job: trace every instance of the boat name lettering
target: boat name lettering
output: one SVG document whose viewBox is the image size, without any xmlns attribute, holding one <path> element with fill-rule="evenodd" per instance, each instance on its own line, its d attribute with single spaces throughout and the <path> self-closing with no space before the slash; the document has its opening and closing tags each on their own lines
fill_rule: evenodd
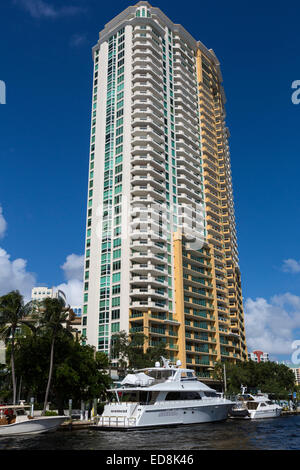
<svg viewBox="0 0 300 470">
<path fill-rule="evenodd" d="M 177 411 L 173 411 L 174 410 L 170 411 L 163 411 L 158 414 L 159 417 L 168 416 L 177 416 L 178 412 L 177 414 Z"/>
</svg>

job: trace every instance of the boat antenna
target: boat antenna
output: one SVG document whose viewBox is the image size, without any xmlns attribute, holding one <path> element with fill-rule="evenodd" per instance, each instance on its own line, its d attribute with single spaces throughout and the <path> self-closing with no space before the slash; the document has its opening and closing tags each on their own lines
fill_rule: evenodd
<svg viewBox="0 0 300 470">
<path fill-rule="evenodd" d="M 165 358 L 162 356 L 161 357 L 163 363 L 163 367 L 168 368 L 169 368 L 169 366 L 170 360 Z"/>
</svg>

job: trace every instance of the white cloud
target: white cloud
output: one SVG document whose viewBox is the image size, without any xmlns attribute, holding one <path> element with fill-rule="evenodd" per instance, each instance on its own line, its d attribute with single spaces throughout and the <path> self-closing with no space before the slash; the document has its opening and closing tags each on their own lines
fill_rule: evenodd
<svg viewBox="0 0 300 470">
<path fill-rule="evenodd" d="M 252 299 L 248 298 L 245 303 L 245 322 L 247 343 L 249 351 L 260 349 L 274 355 L 287 355 L 292 353 L 292 343 L 299 327 L 300 329 L 300 297 L 294 295 L 286 292 L 285 294 L 273 296 L 269 301 L 263 298 Z"/>
<path fill-rule="evenodd" d="M 10 258 L 10 256 L 4 249 L 0 248 L 0 295 L 3 295 L 13 290 L 19 290 L 24 297 L 26 302 L 30 300 L 31 296 L 31 291 L 32 287 L 36 284 L 36 278 L 35 274 L 31 273 L 26 270 L 27 265 L 27 261 L 21 258 L 16 259 L 12 261 Z"/>
<path fill-rule="evenodd" d="M 284 260 L 283 263 L 282 270 L 285 272 L 295 273 L 299 273 L 300 271 L 300 262 L 293 259 L 286 259 L 288 260 Z"/>
<path fill-rule="evenodd" d="M 24 9 L 34 18 L 56 18 L 66 16 L 72 16 L 83 12 L 85 10 L 80 7 L 71 5 L 58 8 L 52 4 L 43 0 L 14 0 L 14 3 L 20 5 Z"/>
<path fill-rule="evenodd" d="M 20 258 L 12 260 L 9 254 L 4 249 L 0 247 L 0 296 L 5 294 L 13 290 L 19 290 L 24 297 L 26 302 L 30 300 L 31 296 L 31 290 L 37 280 L 35 274 L 31 273 L 26 270 L 27 266 L 27 260 Z M 7 228 L 7 224 L 3 214 L 2 206 L 0 206 L 0 238 L 4 237 Z"/>
<path fill-rule="evenodd" d="M 56 288 L 64 292 L 66 296 L 67 304 L 71 305 L 72 306 L 78 306 L 82 305 L 83 299 L 83 282 L 75 279 L 71 280 L 70 279 L 67 283 L 63 283 L 57 286 Z"/>
<path fill-rule="evenodd" d="M 37 276 L 33 273 L 27 271 L 27 260 L 20 258 L 12 260 L 10 255 L 0 246 L 0 296 L 5 294 L 13 290 L 19 290 L 24 297 L 25 303 L 31 299 L 31 291 L 33 287 L 37 285 Z M 67 302 L 71 305 L 81 305 L 83 300 L 83 282 L 84 260 L 84 255 L 69 254 L 66 258 L 65 262 L 61 267 L 66 281 L 60 284 L 55 288 L 61 290 L 66 294 Z M 0 238 L 4 236 L 7 226 L 3 213 L 1 205 L 0 206 Z"/>
<path fill-rule="evenodd" d="M 1 205 L 0 208 L 0 238 L 3 238 L 5 234 L 7 226 L 7 223 L 3 215 L 3 211 Z"/>
<path fill-rule="evenodd" d="M 10 256 L 5 250 L 0 247 L 0 296 L 5 294 L 13 290 L 19 290 L 24 297 L 24 301 L 26 302 L 30 301 L 32 288 L 37 285 L 37 278 L 35 274 L 27 271 L 27 260 L 20 258 L 13 260 L 12 261 Z M 80 256 L 72 254 L 67 257 L 65 262 L 61 267 L 64 273 L 66 281 L 54 287 L 55 290 L 61 289 L 65 294 L 67 299 L 67 303 L 71 305 L 82 305 L 83 297 L 83 270 L 84 256 Z"/>
<path fill-rule="evenodd" d="M 74 306 L 77 305 L 82 305 L 83 297 L 83 282 L 84 260 L 84 255 L 71 254 L 67 256 L 65 263 L 61 267 L 64 272 L 65 277 L 67 282 L 60 284 L 55 288 L 62 290 L 65 294 L 67 299 L 67 303 Z"/>
<path fill-rule="evenodd" d="M 64 272 L 65 278 L 68 280 L 76 279 L 82 281 L 83 277 L 84 259 L 84 255 L 80 255 L 72 254 L 68 256 L 67 257 L 65 262 L 61 267 Z"/>
</svg>

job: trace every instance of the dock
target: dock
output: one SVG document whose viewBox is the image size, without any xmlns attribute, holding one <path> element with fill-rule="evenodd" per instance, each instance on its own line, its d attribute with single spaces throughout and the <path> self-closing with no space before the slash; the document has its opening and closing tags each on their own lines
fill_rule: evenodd
<svg viewBox="0 0 300 470">
<path fill-rule="evenodd" d="M 59 430 L 65 431 L 68 430 L 73 431 L 71 430 L 76 430 L 87 429 L 94 424 L 94 421 L 92 420 L 66 420 L 65 422 L 60 425 Z"/>
<path fill-rule="evenodd" d="M 299 408 L 296 410 L 283 410 L 281 414 L 281 416 L 299 415 L 300 414 L 300 410 Z"/>
</svg>

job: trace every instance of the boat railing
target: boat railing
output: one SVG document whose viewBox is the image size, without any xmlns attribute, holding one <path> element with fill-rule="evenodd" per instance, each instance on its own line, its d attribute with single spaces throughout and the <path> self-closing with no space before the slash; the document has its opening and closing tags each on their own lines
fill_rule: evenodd
<svg viewBox="0 0 300 470">
<path fill-rule="evenodd" d="M 125 427 L 136 426 L 136 419 L 135 417 L 113 416 L 99 416 L 94 419 L 94 424 L 98 426 L 109 427 Z"/>
</svg>

